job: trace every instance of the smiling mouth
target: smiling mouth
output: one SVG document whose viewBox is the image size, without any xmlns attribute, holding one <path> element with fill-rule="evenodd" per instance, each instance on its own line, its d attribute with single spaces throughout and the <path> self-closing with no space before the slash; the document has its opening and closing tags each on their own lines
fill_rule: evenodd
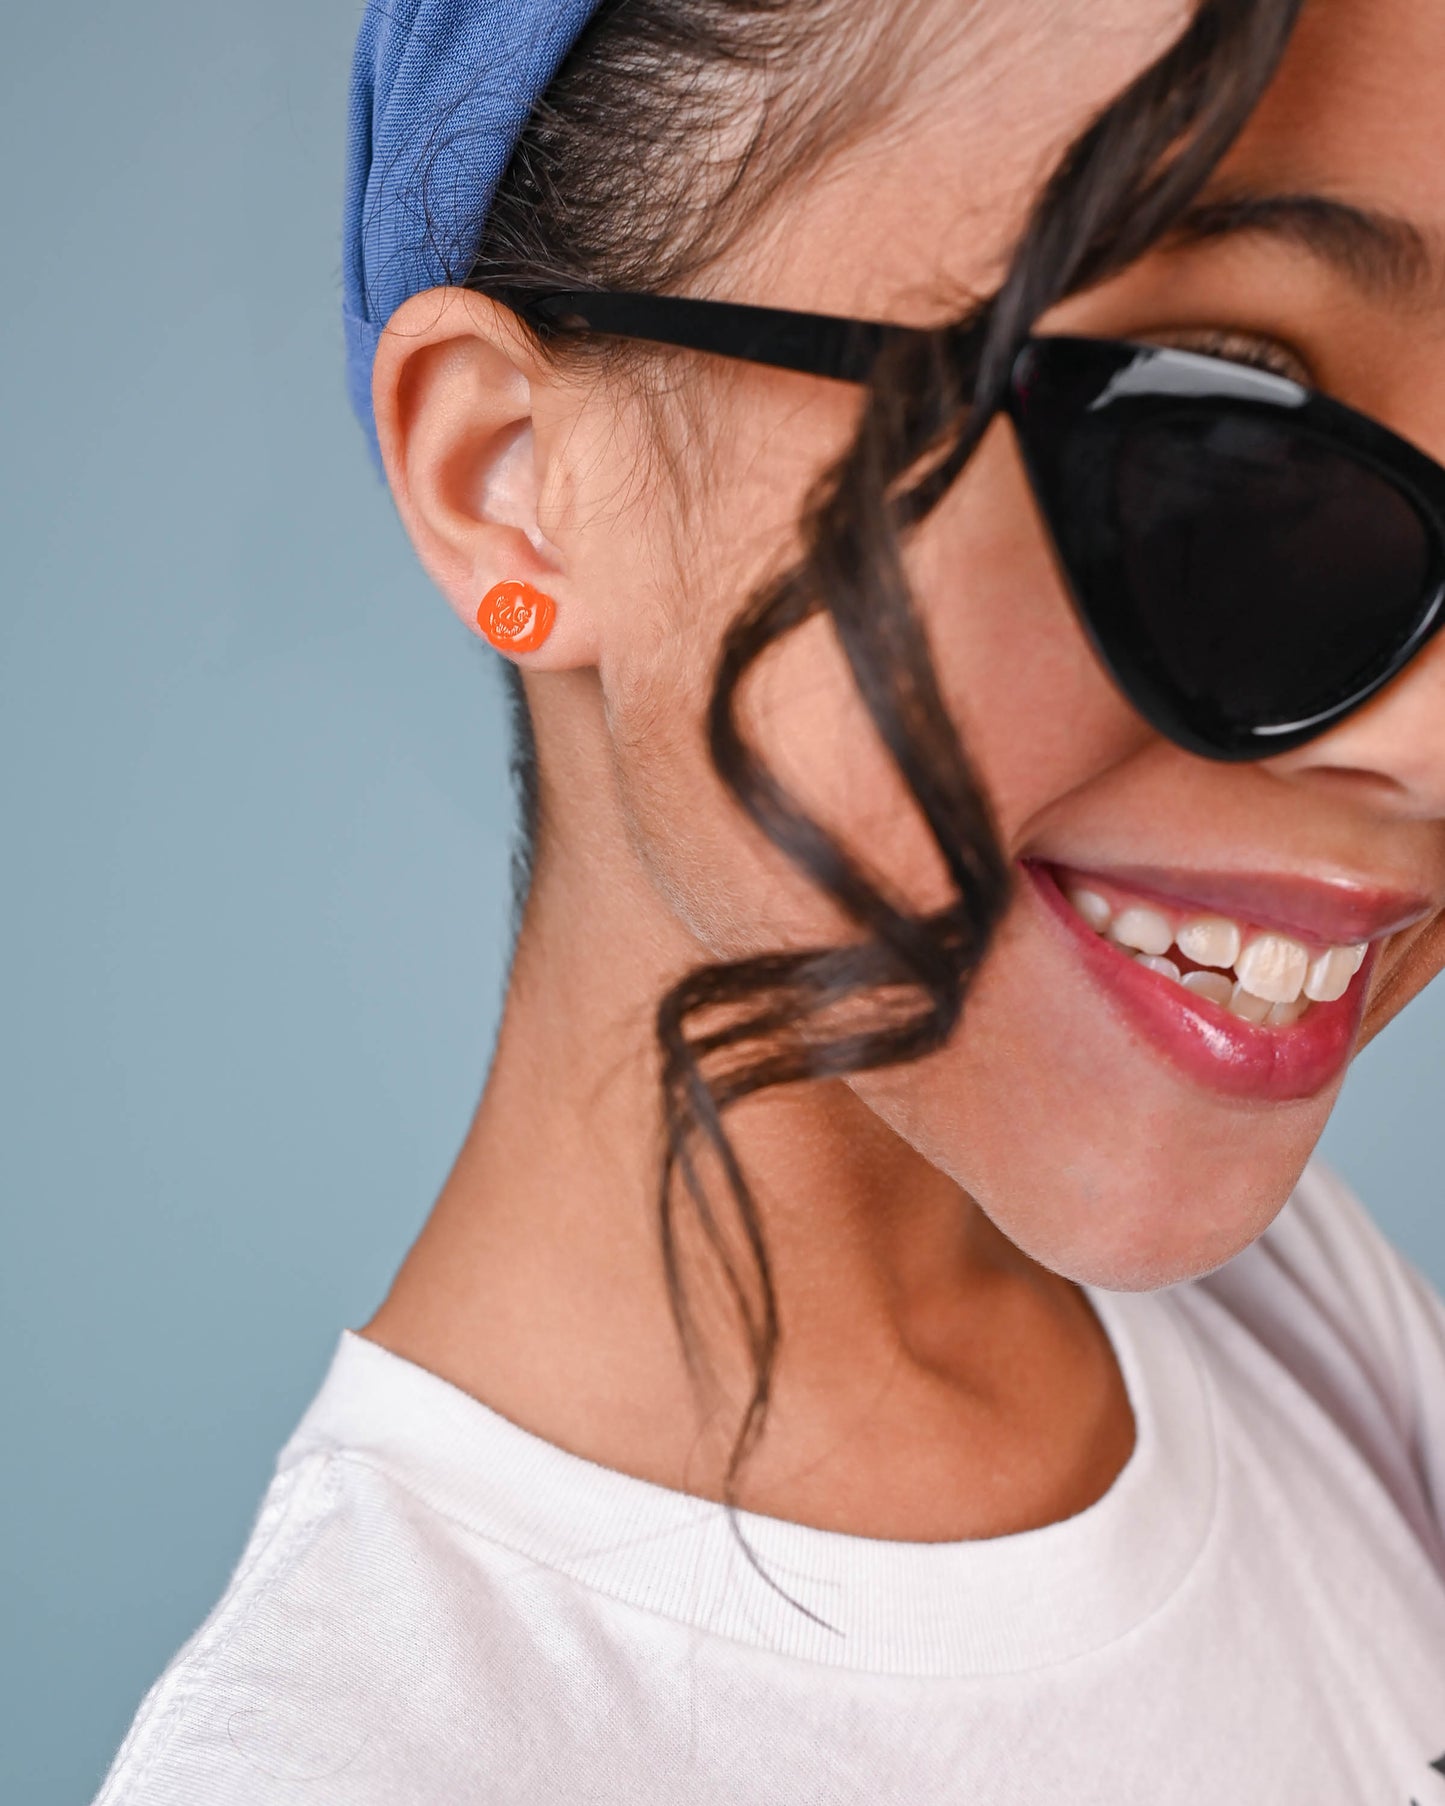
<svg viewBox="0 0 1445 1806">
<path fill-rule="evenodd" d="M 1418 912 L 1414 900 L 1380 894 L 1372 900 L 1290 880 L 1194 877 L 1195 900 L 1174 895 L 1170 874 L 1085 872 L 1025 859 L 1021 866 L 1047 916 L 1061 929 L 1095 990 L 1104 995 L 1114 1015 L 1197 1085 L 1217 1093 L 1272 1102 L 1311 1098 L 1341 1074 L 1356 1040 L 1381 942 Z"/>
</svg>

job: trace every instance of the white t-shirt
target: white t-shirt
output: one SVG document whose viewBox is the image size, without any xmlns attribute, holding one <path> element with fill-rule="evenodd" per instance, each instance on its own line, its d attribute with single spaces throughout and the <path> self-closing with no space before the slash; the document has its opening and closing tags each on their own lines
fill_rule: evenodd
<svg viewBox="0 0 1445 1806">
<path fill-rule="evenodd" d="M 1122 1366 L 1138 1428 L 1135 1451 L 1107 1495 L 1071 1520 L 1011 1537 L 946 1545 L 873 1541 L 743 1513 L 740 1524 L 766 1572 L 808 1609 L 800 1612 L 751 1568 L 718 1506 L 594 1465 L 525 1431 L 435 1376 L 347 1331 L 319 1393 L 287 1447 L 226 1595 L 148 1694 L 97 1802 L 110 1806 L 964 1806 L 1445 1806 L 1445 1308 L 1330 1175 L 1313 1167 L 1274 1227 L 1215 1276 L 1149 1295 L 1090 1293 Z"/>
</svg>

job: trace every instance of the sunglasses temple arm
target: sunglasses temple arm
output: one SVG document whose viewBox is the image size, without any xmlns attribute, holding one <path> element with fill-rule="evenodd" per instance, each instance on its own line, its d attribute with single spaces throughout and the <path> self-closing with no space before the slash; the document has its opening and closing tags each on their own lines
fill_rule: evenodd
<svg viewBox="0 0 1445 1806">
<path fill-rule="evenodd" d="M 929 339 L 927 331 L 892 324 L 697 298 L 600 291 L 554 294 L 525 303 L 518 311 L 539 327 L 641 340 L 851 383 L 866 383 L 879 357 L 893 345 Z"/>
</svg>

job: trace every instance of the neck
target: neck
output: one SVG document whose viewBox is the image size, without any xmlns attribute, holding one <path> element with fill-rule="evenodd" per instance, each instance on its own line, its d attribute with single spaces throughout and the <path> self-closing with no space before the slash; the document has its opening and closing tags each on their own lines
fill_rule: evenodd
<svg viewBox="0 0 1445 1806">
<path fill-rule="evenodd" d="M 593 1461 L 695 1495 L 719 1499 L 752 1375 L 717 1266 L 697 1232 L 681 1236 L 688 1293 L 716 1381 L 701 1388 L 684 1361 L 665 1286 L 659 1239 L 659 1066 L 650 1031 L 657 999 L 704 952 L 660 912 L 652 889 L 624 857 L 604 858 L 593 840 L 584 870 L 548 853 L 538 864 L 487 1086 L 465 1143 L 427 1224 L 365 1334 L 466 1390 L 523 1427 Z M 1127 1455 L 1133 1432 L 1115 1361 L 1085 1299 L 1009 1245 L 967 1195 L 888 1128 L 839 1080 L 762 1094 L 730 1114 L 727 1125 L 762 1214 L 784 1333 L 766 1429 L 731 1495 L 744 1508 L 864 1535 L 928 1541 L 1002 1533 L 1067 1516 L 1102 1493 Z M 725 1231 L 733 1218 L 719 1175 L 707 1177 Z"/>
</svg>

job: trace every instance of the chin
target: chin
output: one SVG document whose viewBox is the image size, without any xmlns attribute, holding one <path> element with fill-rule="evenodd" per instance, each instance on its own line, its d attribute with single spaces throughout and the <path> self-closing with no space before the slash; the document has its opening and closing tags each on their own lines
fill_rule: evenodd
<svg viewBox="0 0 1445 1806">
<path fill-rule="evenodd" d="M 1272 1161 L 1228 1188 L 1182 1180 L 1177 1173 L 1114 1172 L 1111 1183 L 1098 1172 L 1056 1169 L 1044 1203 L 1021 1208 L 1018 1199 L 1028 1197 L 1026 1175 L 1004 1195 L 986 1195 L 978 1200 L 995 1225 L 1031 1259 L 1076 1283 L 1116 1291 L 1149 1291 L 1195 1279 L 1220 1267 L 1257 1239 L 1267 1228 L 1287 1200 L 1304 1162 L 1300 1160 L 1281 1173 Z M 1033 1174 L 1033 1183 L 1044 1183 L 1043 1174 Z"/>
<path fill-rule="evenodd" d="M 1262 1234 L 1287 1200 L 1321 1134 L 1332 1099 L 1321 1098 L 1253 1110 L 1221 1109 L 1167 1086 L 1134 1100 L 1088 1095 L 1046 1066 L 1035 1065 L 1036 1080 L 1029 1086 L 993 1084 L 1000 1072 L 1019 1071 L 1019 1052 L 978 1067 L 957 1047 L 914 1065 L 852 1081 L 864 1102 L 934 1167 L 956 1182 L 1014 1245 L 1039 1264 L 1075 1282 L 1120 1291 L 1151 1290 L 1199 1277 L 1221 1266 Z"/>
</svg>

